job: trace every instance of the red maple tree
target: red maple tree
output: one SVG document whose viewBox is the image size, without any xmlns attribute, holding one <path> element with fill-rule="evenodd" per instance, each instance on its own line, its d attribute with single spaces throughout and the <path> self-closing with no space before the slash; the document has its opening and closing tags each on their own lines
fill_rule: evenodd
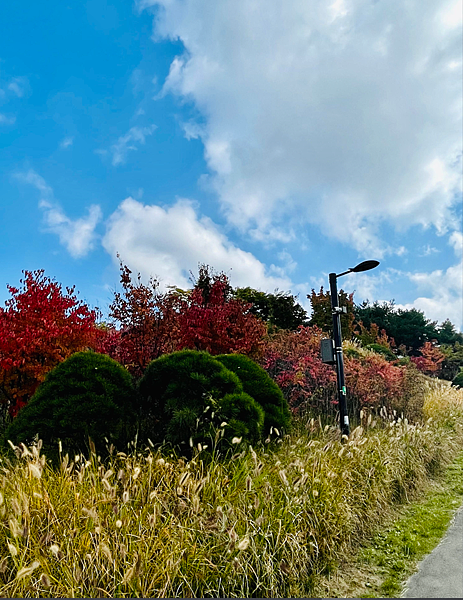
<svg viewBox="0 0 463 600">
<path fill-rule="evenodd" d="M 417 357 L 411 357 L 411 361 L 415 364 L 416 368 L 423 373 L 429 376 L 435 376 L 439 370 L 441 364 L 444 360 L 445 356 L 443 352 L 429 341 L 427 341 L 419 350 L 421 355 Z"/>
<path fill-rule="evenodd" d="M 115 292 L 114 300 L 110 307 L 109 315 L 112 322 L 110 326 L 106 328 L 100 347 L 101 351 L 107 354 L 122 364 L 136 377 L 141 376 L 149 363 L 164 353 L 171 352 L 177 349 L 179 300 L 174 294 L 164 293 L 159 290 L 159 282 L 151 277 L 147 285 L 143 283 L 139 273 L 135 282 L 132 279 L 132 271 L 120 261 L 120 268 L 123 293 Z"/>
<path fill-rule="evenodd" d="M 44 270 L 24 271 L 24 278 L 20 280 L 21 288 L 6 286 L 12 297 L 5 302 L 5 307 L 0 309 L 0 400 L 13 417 L 33 394 L 48 371 L 75 352 L 96 345 L 99 333 L 96 326 L 97 312 L 89 309 L 86 304 L 76 298 L 73 287 L 63 292 L 60 285 L 44 275 Z"/>
<path fill-rule="evenodd" d="M 204 350 L 214 355 L 226 353 L 240 353 L 252 356 L 257 356 L 262 348 L 263 339 L 266 333 L 266 327 L 263 321 L 251 313 L 252 304 L 233 297 L 228 277 L 225 273 L 215 274 L 210 272 L 209 266 L 201 265 L 199 269 L 199 276 L 194 288 L 188 295 L 179 301 L 179 313 L 178 348 Z"/>
</svg>

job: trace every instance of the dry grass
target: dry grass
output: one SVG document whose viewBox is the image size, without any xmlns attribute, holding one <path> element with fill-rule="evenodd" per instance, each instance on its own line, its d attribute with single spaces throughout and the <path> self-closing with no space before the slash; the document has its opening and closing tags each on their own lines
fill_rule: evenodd
<svg viewBox="0 0 463 600">
<path fill-rule="evenodd" d="M 17 448 L 17 458 L 0 462 L 0 595 L 8 597 L 307 597 L 321 576 L 334 568 L 344 553 L 358 546 L 386 517 L 391 506 L 411 496 L 463 446 L 463 394 L 430 382 L 425 408 L 429 419 L 423 425 L 385 420 L 375 427 L 357 428 L 347 443 L 341 444 L 336 428 L 321 429 L 317 422 L 301 423 L 298 430 L 278 443 L 256 449 L 240 447 L 233 458 L 212 456 L 200 449 L 190 462 L 146 448 L 115 455 L 103 463 L 94 453 L 88 461 L 80 456 L 62 458 L 60 470 L 51 470 L 40 447 Z"/>
</svg>

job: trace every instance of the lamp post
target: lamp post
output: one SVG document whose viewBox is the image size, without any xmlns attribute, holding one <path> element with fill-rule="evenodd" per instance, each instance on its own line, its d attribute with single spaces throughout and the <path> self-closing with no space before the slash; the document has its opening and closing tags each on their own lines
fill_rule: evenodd
<svg viewBox="0 0 463 600">
<path fill-rule="evenodd" d="M 332 309 L 333 329 L 334 355 L 334 361 L 336 365 L 340 416 L 340 422 L 341 436 L 349 436 L 349 421 L 347 409 L 346 392 L 343 357 L 340 313 L 345 312 L 345 307 L 340 307 L 339 303 L 337 287 L 337 278 L 352 272 L 360 272 L 372 269 L 379 265 L 379 262 L 374 260 L 368 260 L 357 265 L 357 266 L 339 274 L 333 273 L 329 274 L 331 304 Z"/>
</svg>

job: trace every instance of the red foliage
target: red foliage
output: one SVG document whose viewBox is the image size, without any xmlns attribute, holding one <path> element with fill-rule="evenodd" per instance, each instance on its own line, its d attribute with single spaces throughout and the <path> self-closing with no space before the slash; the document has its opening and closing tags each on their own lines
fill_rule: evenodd
<svg viewBox="0 0 463 600">
<path fill-rule="evenodd" d="M 225 274 L 211 275 L 208 267 L 202 265 L 196 285 L 189 293 L 178 289 L 161 294 L 157 280 L 151 279 L 147 285 L 142 284 L 140 274 L 136 283 L 132 282 L 130 269 L 121 263 L 121 282 L 124 294 L 116 293 L 110 308 L 110 317 L 119 328 L 109 327 L 100 349 L 127 367 L 132 374 L 139 377 L 150 362 L 162 354 L 183 349 L 205 350 L 214 355 L 237 352 L 249 355 L 257 355 L 267 328 L 260 319 L 251 314 L 250 309 L 252 305 L 234 298 L 231 293 L 232 289 Z"/>
<path fill-rule="evenodd" d="M 178 325 L 178 302 L 174 296 L 159 292 L 159 282 L 151 278 L 148 285 L 144 285 L 139 274 L 135 284 L 131 278 L 131 270 L 121 262 L 120 266 L 121 276 L 121 283 L 124 290 L 123 294 L 116 292 L 114 300 L 110 307 L 110 318 L 119 328 L 112 326 L 108 328 L 100 346 L 101 351 L 107 354 L 122 364 L 135 376 L 141 376 L 147 365 L 162 354 L 176 349 L 176 344 Z"/>
<path fill-rule="evenodd" d="M 281 331 L 269 338 L 261 364 L 281 388 L 293 412 L 309 409 L 319 413 L 332 414 L 337 409 L 336 374 L 335 368 L 321 362 L 320 354 L 320 341 L 325 336 L 319 327 L 300 327 L 297 332 Z M 372 353 L 365 356 L 351 357 L 344 357 L 345 376 L 349 407 L 357 413 L 363 407 L 379 408 L 384 405 L 390 406 L 403 395 L 403 381 L 404 369 L 393 365 L 378 354 Z"/>
<path fill-rule="evenodd" d="M 344 362 L 345 366 L 345 375 L 348 398 L 356 410 L 365 407 L 378 408 L 382 406 L 391 407 L 395 399 L 402 397 L 403 391 L 404 369 L 393 365 L 378 354 L 373 353 L 359 358 L 346 357 Z"/>
<path fill-rule="evenodd" d="M 281 330 L 270 337 L 267 343 L 261 364 L 280 387 L 293 412 L 310 407 L 320 410 L 331 410 L 333 405 L 337 404 L 335 381 L 336 383 L 336 375 L 333 367 L 323 363 L 320 357 L 320 341 L 325 336 L 318 326 L 308 327 L 300 326 L 296 332 Z"/>
<path fill-rule="evenodd" d="M 97 314 L 76 298 L 73 288 L 67 288 L 64 295 L 59 284 L 44 276 L 43 269 L 32 272 L 24 270 L 24 279 L 19 280 L 23 288 L 7 287 L 12 297 L 6 301 L 5 308 L 0 308 L 0 387 L 3 403 L 7 403 L 9 412 L 14 416 L 33 394 L 48 371 L 75 352 L 97 344 L 98 331 L 95 325 Z"/>
<path fill-rule="evenodd" d="M 445 357 L 444 353 L 430 342 L 425 342 L 423 346 L 419 349 L 421 356 L 415 357 L 411 357 L 411 361 L 414 363 L 418 370 L 429 376 L 436 375 L 440 368 L 441 363 L 444 361 Z"/>
<path fill-rule="evenodd" d="M 232 297 L 228 277 L 224 274 L 210 276 L 207 267 L 201 267 L 198 281 L 188 298 L 181 301 L 179 320 L 178 348 L 203 350 L 215 355 L 225 353 L 239 353 L 258 356 L 266 330 L 265 324 L 250 312 L 252 305 L 241 300 Z"/>
</svg>

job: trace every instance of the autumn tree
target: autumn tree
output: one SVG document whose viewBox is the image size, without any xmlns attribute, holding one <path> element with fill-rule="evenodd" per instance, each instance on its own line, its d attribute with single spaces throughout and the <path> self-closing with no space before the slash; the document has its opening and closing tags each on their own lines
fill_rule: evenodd
<svg viewBox="0 0 463 600">
<path fill-rule="evenodd" d="M 135 376 L 140 377 L 149 363 L 164 353 L 171 352 L 176 349 L 176 339 L 178 327 L 178 297 L 174 294 L 169 294 L 160 290 L 158 280 L 151 277 L 147 284 L 142 283 L 140 273 L 134 281 L 132 277 L 132 271 L 120 261 L 120 280 L 123 291 L 114 293 L 114 299 L 110 307 L 109 316 L 112 324 L 107 329 L 101 350 L 125 366 Z"/>
<path fill-rule="evenodd" d="M 204 350 L 212 354 L 241 353 L 247 355 L 254 355 L 258 353 L 266 328 L 262 321 L 251 313 L 252 305 L 234 296 L 228 277 L 225 273 L 216 273 L 207 265 L 199 265 L 199 277 L 194 282 L 194 287 L 190 293 L 179 299 L 179 324 L 178 348 Z"/>
<path fill-rule="evenodd" d="M 24 406 L 51 369 L 75 352 L 97 346 L 99 333 L 96 325 L 97 313 L 76 297 L 73 286 L 64 292 L 59 284 L 44 275 L 44 269 L 34 271 L 24 271 L 24 278 L 20 280 L 21 287 L 6 286 L 12 297 L 6 301 L 4 308 L 0 308 L 0 396 L 3 405 L 13 417 Z"/>
<path fill-rule="evenodd" d="M 445 358 L 445 354 L 438 348 L 430 342 L 425 342 L 423 346 L 420 349 L 420 356 L 412 357 L 411 360 L 420 371 L 429 376 L 436 376 L 441 364 Z"/>
<path fill-rule="evenodd" d="M 322 362 L 320 354 L 320 342 L 327 335 L 317 326 L 300 326 L 297 331 L 281 330 L 269 336 L 266 342 L 263 356 L 260 361 L 261 365 L 268 373 L 281 389 L 293 413 L 295 414 L 309 410 L 322 414 L 332 414 L 336 409 L 337 400 L 336 391 L 336 375 L 333 367 Z"/>
</svg>

